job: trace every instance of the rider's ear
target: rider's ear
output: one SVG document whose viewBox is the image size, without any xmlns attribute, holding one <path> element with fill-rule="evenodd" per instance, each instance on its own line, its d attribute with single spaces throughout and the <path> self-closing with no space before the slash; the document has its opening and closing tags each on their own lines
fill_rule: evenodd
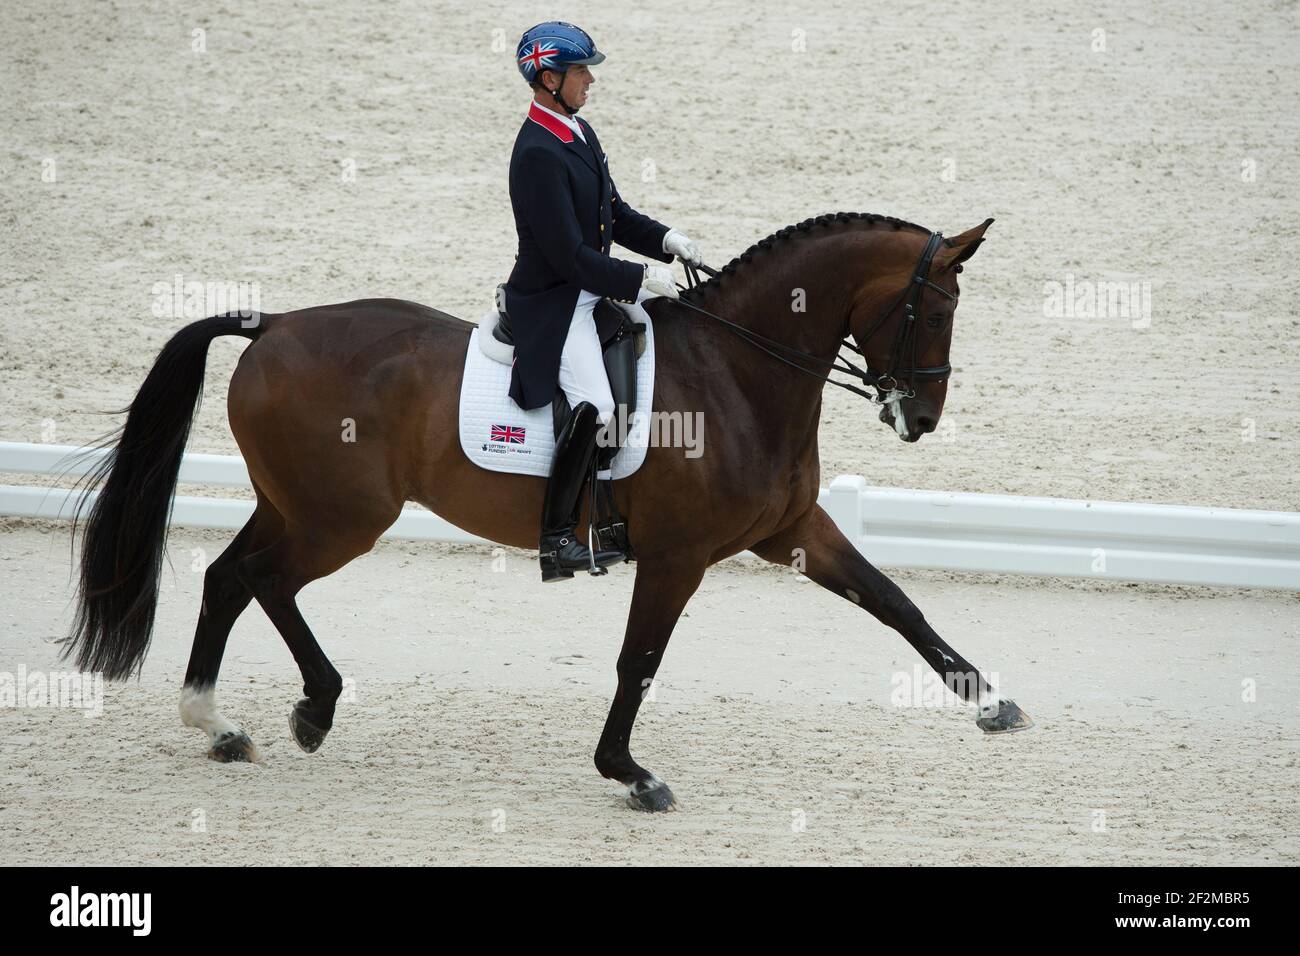
<svg viewBox="0 0 1300 956">
<path fill-rule="evenodd" d="M 980 225 L 948 240 L 935 256 L 935 263 L 940 271 L 946 271 L 964 262 L 973 256 L 984 240 L 983 236 L 988 227 L 994 222 L 994 218 L 988 218 Z"/>
</svg>

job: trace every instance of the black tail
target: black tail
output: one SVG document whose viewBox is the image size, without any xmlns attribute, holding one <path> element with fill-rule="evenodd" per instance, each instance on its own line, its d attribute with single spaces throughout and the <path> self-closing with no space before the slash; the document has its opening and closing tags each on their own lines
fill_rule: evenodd
<svg viewBox="0 0 1300 956">
<path fill-rule="evenodd" d="M 154 623 L 164 549 L 178 475 L 192 420 L 201 400 L 207 352 L 211 340 L 224 334 L 256 339 L 263 329 L 262 322 L 230 314 L 199 320 L 179 330 L 163 348 L 127 412 L 127 422 L 96 447 L 101 450 L 117 444 L 85 477 L 86 494 L 77 504 L 72 533 L 92 490 L 103 482 L 84 528 L 75 620 L 61 657 L 74 656 L 82 671 L 102 671 L 107 680 L 122 679 L 139 670 L 147 652 Z"/>
</svg>

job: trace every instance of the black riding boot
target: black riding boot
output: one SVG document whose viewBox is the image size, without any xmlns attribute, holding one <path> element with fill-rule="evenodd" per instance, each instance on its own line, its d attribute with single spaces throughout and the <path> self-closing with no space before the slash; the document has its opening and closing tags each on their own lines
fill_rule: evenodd
<svg viewBox="0 0 1300 956">
<path fill-rule="evenodd" d="M 557 438 L 551 474 L 548 480 L 542 518 L 539 554 L 543 583 L 572 577 L 575 570 L 589 570 L 593 565 L 591 552 L 574 531 L 580 511 L 581 495 L 592 467 L 599 424 L 595 406 L 588 402 L 582 402 L 570 412 Z M 601 568 L 627 559 L 621 551 L 598 550 L 595 555 L 594 567 Z"/>
</svg>

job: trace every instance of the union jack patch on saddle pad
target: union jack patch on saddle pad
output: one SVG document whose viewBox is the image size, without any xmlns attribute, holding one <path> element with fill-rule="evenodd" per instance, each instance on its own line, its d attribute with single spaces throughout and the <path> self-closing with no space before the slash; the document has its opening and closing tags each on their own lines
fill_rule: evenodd
<svg viewBox="0 0 1300 956">
<path fill-rule="evenodd" d="M 493 424 L 490 431 L 490 440 L 494 442 L 502 442 L 512 444 L 524 444 L 526 429 L 522 427 Z"/>
<path fill-rule="evenodd" d="M 491 330 L 499 315 L 494 305 L 473 330 L 466 345 L 464 370 L 459 399 L 459 438 L 462 451 L 470 462 L 486 471 L 544 477 L 550 474 L 554 452 L 554 414 L 550 404 L 531 410 L 521 409 L 509 396 L 512 367 L 499 350 L 485 351 L 479 337 L 497 344 Z M 619 480 L 634 474 L 645 461 L 649 447 L 649 416 L 636 416 L 625 446 L 619 450 L 611 465 L 612 479 Z M 646 323 L 646 349 L 637 362 L 637 409 L 652 409 L 655 383 L 655 339 L 652 319 L 647 315 L 638 320 Z"/>
</svg>

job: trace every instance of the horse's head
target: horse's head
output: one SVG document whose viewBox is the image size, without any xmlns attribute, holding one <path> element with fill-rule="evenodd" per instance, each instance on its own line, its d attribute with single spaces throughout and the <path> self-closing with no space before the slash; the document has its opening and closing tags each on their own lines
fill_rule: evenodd
<svg viewBox="0 0 1300 956">
<path fill-rule="evenodd" d="M 895 233 L 891 245 L 898 252 L 875 260 L 881 264 L 860 291 L 850 317 L 850 330 L 873 375 L 882 406 L 880 420 L 893 428 L 903 441 L 914 442 L 937 427 L 946 398 L 953 321 L 959 294 L 957 275 L 982 242 L 985 231 L 994 220 L 989 218 L 982 224 L 946 241 L 910 233 Z"/>
</svg>

